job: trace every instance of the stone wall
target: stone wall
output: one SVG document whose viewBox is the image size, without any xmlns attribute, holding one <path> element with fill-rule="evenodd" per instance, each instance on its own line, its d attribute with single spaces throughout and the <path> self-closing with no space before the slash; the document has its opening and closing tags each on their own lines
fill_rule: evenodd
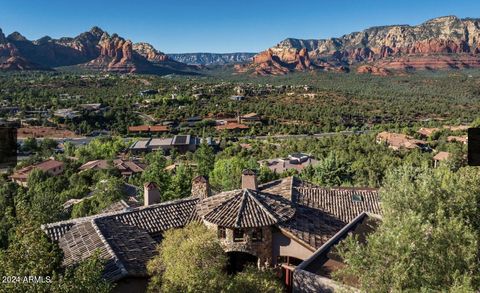
<svg viewBox="0 0 480 293">
<path fill-rule="evenodd" d="M 252 241 L 252 232 L 256 228 L 244 229 L 245 233 L 244 241 L 239 242 L 235 242 L 233 236 L 233 229 L 226 228 L 226 239 L 220 239 L 220 242 L 226 253 L 227 252 L 243 252 L 251 254 L 258 257 L 259 259 L 258 265 L 261 267 L 268 267 L 272 265 L 272 227 L 262 227 L 262 237 L 262 241 Z M 214 224 L 204 221 L 204 224 L 209 228 L 215 230 L 218 236 L 218 226 Z"/>
</svg>

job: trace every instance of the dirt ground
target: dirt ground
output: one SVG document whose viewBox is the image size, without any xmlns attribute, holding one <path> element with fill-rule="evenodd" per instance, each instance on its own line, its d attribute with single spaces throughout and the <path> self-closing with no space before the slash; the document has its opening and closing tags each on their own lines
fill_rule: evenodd
<svg viewBox="0 0 480 293">
<path fill-rule="evenodd" d="M 73 138 L 80 137 L 71 131 L 63 129 L 57 129 L 53 127 L 23 127 L 18 129 L 17 136 L 19 138 Z"/>
</svg>

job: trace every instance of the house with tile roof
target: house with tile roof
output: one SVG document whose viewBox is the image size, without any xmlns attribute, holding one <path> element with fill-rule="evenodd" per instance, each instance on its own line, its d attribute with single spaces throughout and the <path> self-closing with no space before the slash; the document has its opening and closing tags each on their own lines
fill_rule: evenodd
<svg viewBox="0 0 480 293">
<path fill-rule="evenodd" d="M 90 257 L 97 249 L 106 261 L 104 276 L 107 280 L 117 282 L 117 287 L 146 284 L 147 275 L 146 262 L 155 255 L 155 246 L 162 240 L 163 234 L 168 229 L 181 228 L 193 221 L 201 222 L 209 228 L 215 231 L 223 248 L 230 260 L 229 271 L 239 271 L 249 262 L 261 267 L 275 267 L 281 270 L 287 287 L 291 288 L 293 273 L 296 266 L 313 255 L 315 251 L 321 247 L 359 215 L 363 213 L 381 214 L 380 196 L 377 189 L 359 188 L 324 188 L 301 180 L 295 177 L 290 177 L 258 185 L 255 173 L 247 170 L 243 172 L 241 189 L 212 194 L 207 178 L 201 177 L 195 178 L 192 183 L 191 197 L 160 203 L 156 184 L 147 183 L 144 187 L 144 200 L 145 206 L 100 214 L 92 216 L 43 225 L 42 228 L 51 240 L 57 242 L 65 254 L 64 265 L 70 265 Z"/>
<path fill-rule="evenodd" d="M 439 166 L 440 162 L 448 160 L 451 154 L 449 152 L 441 151 L 440 150 L 433 158 L 434 162 L 434 166 L 435 168 Z"/>
<path fill-rule="evenodd" d="M 376 138 L 377 143 L 387 143 L 388 147 L 394 150 L 398 150 L 402 149 L 411 150 L 416 149 L 427 150 L 429 149 L 428 145 L 426 141 L 416 139 L 410 136 L 403 134 L 396 133 L 392 133 L 384 131 L 379 133 Z"/>
<path fill-rule="evenodd" d="M 142 173 L 145 170 L 146 166 L 145 164 L 132 160 L 114 159 L 113 161 L 105 160 L 97 160 L 89 161 L 79 167 L 79 171 L 94 170 L 106 170 L 110 168 L 114 168 L 118 170 L 122 176 L 127 177 L 138 173 Z"/>
<path fill-rule="evenodd" d="M 280 174 L 287 171 L 292 170 L 296 170 L 300 172 L 309 166 L 315 167 L 320 162 L 309 155 L 301 153 L 294 153 L 285 158 L 280 158 L 270 159 L 258 161 L 259 164 L 268 168 L 273 172 Z"/>
<path fill-rule="evenodd" d="M 35 164 L 27 166 L 18 170 L 12 174 L 9 178 L 14 182 L 20 185 L 25 187 L 27 186 L 28 178 L 33 170 L 40 170 L 50 175 L 51 176 L 55 176 L 59 175 L 63 173 L 64 167 L 64 163 L 62 162 L 51 159 Z"/>
</svg>

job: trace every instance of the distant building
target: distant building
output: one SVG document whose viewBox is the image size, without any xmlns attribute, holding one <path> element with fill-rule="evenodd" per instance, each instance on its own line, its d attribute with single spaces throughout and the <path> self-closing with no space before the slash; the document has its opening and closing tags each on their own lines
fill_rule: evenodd
<svg viewBox="0 0 480 293">
<path fill-rule="evenodd" d="M 471 127 L 467 125 L 450 126 L 447 125 L 443 127 L 452 131 L 463 131 L 467 130 L 469 130 L 467 129 Z"/>
<path fill-rule="evenodd" d="M 268 167 L 271 171 L 280 174 L 293 169 L 299 172 L 309 166 L 315 167 L 318 163 L 318 161 L 312 158 L 308 155 L 301 153 L 295 153 L 290 155 L 286 158 L 279 158 L 259 161 L 258 163 L 262 166 Z"/>
<path fill-rule="evenodd" d="M 256 113 L 250 113 L 243 115 L 239 117 L 239 123 L 257 123 L 261 122 L 261 117 Z"/>
<path fill-rule="evenodd" d="M 121 174 L 121 175 L 126 177 L 145 171 L 146 165 L 142 163 L 136 161 L 128 160 L 116 159 L 110 162 L 107 160 L 98 160 L 90 161 L 82 165 L 79 170 L 83 171 L 88 170 L 105 170 L 110 168 L 114 168 L 118 170 Z"/>
<path fill-rule="evenodd" d="M 231 96 L 230 99 L 230 100 L 237 101 L 241 101 L 245 100 L 245 96 L 241 95 L 233 95 L 235 96 Z"/>
<path fill-rule="evenodd" d="M 153 89 L 148 89 L 150 90 L 144 90 L 139 92 L 140 96 L 143 96 L 154 95 L 158 93 L 158 91 Z"/>
<path fill-rule="evenodd" d="M 101 103 L 91 103 L 89 104 L 80 104 L 79 107 L 85 110 L 89 111 L 93 111 L 100 110 L 102 105 Z"/>
<path fill-rule="evenodd" d="M 466 136 L 448 136 L 447 139 L 448 142 L 460 142 L 464 144 L 467 144 L 468 142 L 468 137 Z"/>
<path fill-rule="evenodd" d="M 215 128 L 220 131 L 224 130 L 231 131 L 236 131 L 249 129 L 249 126 L 242 124 L 234 122 L 228 122 L 222 125 L 217 125 Z"/>
<path fill-rule="evenodd" d="M 407 149 L 411 150 L 412 149 L 416 149 L 427 150 L 429 149 L 428 145 L 426 141 L 416 139 L 410 136 L 403 134 L 394 133 L 386 132 L 381 132 L 376 136 L 377 143 L 387 143 L 388 147 L 394 150 Z"/>
<path fill-rule="evenodd" d="M 421 127 L 417 132 L 418 133 L 424 137 L 430 137 L 436 132 L 440 131 L 440 129 L 438 128 L 425 128 Z"/>
<path fill-rule="evenodd" d="M 145 125 L 141 125 L 137 126 L 129 126 L 128 128 L 128 132 L 131 133 L 165 133 L 170 131 L 169 127 L 165 125 L 151 125 L 153 126 Z"/>
<path fill-rule="evenodd" d="M 451 154 L 449 152 L 439 151 L 433 158 L 434 162 L 434 166 L 435 168 L 438 167 L 439 163 L 446 160 L 450 157 Z"/>
<path fill-rule="evenodd" d="M 71 108 L 66 108 L 68 109 L 59 109 L 54 112 L 54 116 L 61 117 L 61 118 L 70 119 L 75 118 L 80 116 L 79 112 L 77 111 L 72 110 Z"/>
<path fill-rule="evenodd" d="M 36 164 L 28 166 L 18 170 L 11 175 L 10 178 L 12 181 L 22 186 L 27 186 L 28 178 L 33 170 L 40 170 L 52 176 L 56 176 L 62 174 L 64 169 L 64 164 L 65 163 L 51 159 L 46 161 Z"/>
<path fill-rule="evenodd" d="M 167 152 L 174 149 L 181 153 L 189 152 L 194 152 L 200 144 L 200 139 L 194 136 L 188 135 L 177 135 L 171 138 L 153 138 L 145 140 L 140 140 L 135 143 L 129 148 L 132 153 L 139 153 L 153 151 L 158 150 L 162 150 Z"/>
</svg>

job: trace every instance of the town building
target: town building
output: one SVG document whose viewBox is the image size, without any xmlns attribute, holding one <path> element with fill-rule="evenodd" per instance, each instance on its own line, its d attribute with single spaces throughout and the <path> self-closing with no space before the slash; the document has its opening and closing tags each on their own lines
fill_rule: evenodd
<svg viewBox="0 0 480 293">
<path fill-rule="evenodd" d="M 161 150 L 168 152 L 175 150 L 181 153 L 185 153 L 189 151 L 193 152 L 197 149 L 201 142 L 201 140 L 197 137 L 189 135 L 177 135 L 171 138 L 152 138 L 144 140 L 140 140 L 136 142 L 130 146 L 130 151 L 135 154 L 152 151 Z"/>
<path fill-rule="evenodd" d="M 441 130 L 438 128 L 425 128 L 421 127 L 417 132 L 419 134 L 424 137 L 430 137 L 435 133 Z"/>
<path fill-rule="evenodd" d="M 140 96 L 145 96 L 158 94 L 158 90 L 150 89 L 146 90 L 144 90 L 139 92 Z"/>
<path fill-rule="evenodd" d="M 114 168 L 118 170 L 122 176 L 126 177 L 131 176 L 135 174 L 141 173 L 146 169 L 146 165 L 137 161 L 129 160 L 115 159 L 111 161 L 107 160 L 95 160 L 87 162 L 78 168 L 82 171 L 89 170 L 104 170 Z"/>
<path fill-rule="evenodd" d="M 227 122 L 224 124 L 222 124 L 215 126 L 216 130 L 221 131 L 225 130 L 226 131 L 237 131 L 246 130 L 250 128 L 249 126 L 240 123 L 232 122 Z"/>
<path fill-rule="evenodd" d="M 128 132 L 131 133 L 147 134 L 154 133 L 166 133 L 170 131 L 169 127 L 165 125 L 140 125 L 138 126 L 129 126 L 128 128 Z"/>
<path fill-rule="evenodd" d="M 10 177 L 11 181 L 25 187 L 27 186 L 28 178 L 33 170 L 40 170 L 52 176 L 56 176 L 62 174 L 64 169 L 64 163 L 62 162 L 51 159 L 39 163 L 31 165 L 20 169 L 13 173 Z"/>
<path fill-rule="evenodd" d="M 59 109 L 55 111 L 54 112 L 54 116 L 55 116 L 67 119 L 72 119 L 78 117 L 80 117 L 80 115 L 79 111 L 74 111 L 73 109 L 69 108 L 65 109 Z"/>
<path fill-rule="evenodd" d="M 439 166 L 440 162 L 445 161 L 449 158 L 451 154 L 449 152 L 439 151 L 433 158 L 434 162 L 434 166 L 435 168 Z"/>
<path fill-rule="evenodd" d="M 230 97 L 230 100 L 237 101 L 241 101 L 245 100 L 245 96 L 241 95 L 234 95 Z"/>
<path fill-rule="evenodd" d="M 258 162 L 261 166 L 264 166 L 268 168 L 273 172 L 280 174 L 287 171 L 292 170 L 292 169 L 300 172 L 304 169 L 309 166 L 315 167 L 319 162 L 313 158 L 309 155 L 301 153 L 295 153 L 290 155 L 286 158 L 278 158 L 274 159 L 262 160 Z"/>
<path fill-rule="evenodd" d="M 388 147 L 394 150 L 406 149 L 408 150 L 417 149 L 426 150 L 430 150 L 426 141 L 416 139 L 410 136 L 403 134 L 394 133 L 386 132 L 380 132 L 376 138 L 377 143 L 387 143 Z"/>
<path fill-rule="evenodd" d="M 240 116 L 239 117 L 238 122 L 241 123 L 246 123 L 244 124 L 253 123 L 261 123 L 261 116 L 256 113 L 250 113 Z"/>
<path fill-rule="evenodd" d="M 448 142 L 459 142 L 465 144 L 469 143 L 468 142 L 468 136 L 464 135 L 466 136 L 448 136 L 447 139 Z"/>
<path fill-rule="evenodd" d="M 108 281 L 117 282 L 117 290 L 121 290 L 125 285 L 140 291 L 145 288 L 147 277 L 146 263 L 155 255 L 156 246 L 162 239 L 162 235 L 167 229 L 180 228 L 193 221 L 200 222 L 215 231 L 225 252 L 230 260 L 229 271 L 240 271 L 247 264 L 252 264 L 262 267 L 275 267 L 281 272 L 288 289 L 292 289 L 293 273 L 297 265 L 310 258 L 314 253 L 364 212 L 375 214 L 381 214 L 380 198 L 377 190 L 365 188 L 324 188 L 301 180 L 295 177 L 290 177 L 259 185 L 254 172 L 247 170 L 242 174 L 242 188 L 213 195 L 207 179 L 201 176 L 193 179 L 191 197 L 160 203 L 158 186 L 153 183 L 146 183 L 144 187 L 144 207 L 134 208 L 43 225 L 42 228 L 51 240 L 57 242 L 64 254 L 64 265 L 75 264 L 89 257 L 97 251 L 106 262 L 103 275 Z"/>
</svg>

